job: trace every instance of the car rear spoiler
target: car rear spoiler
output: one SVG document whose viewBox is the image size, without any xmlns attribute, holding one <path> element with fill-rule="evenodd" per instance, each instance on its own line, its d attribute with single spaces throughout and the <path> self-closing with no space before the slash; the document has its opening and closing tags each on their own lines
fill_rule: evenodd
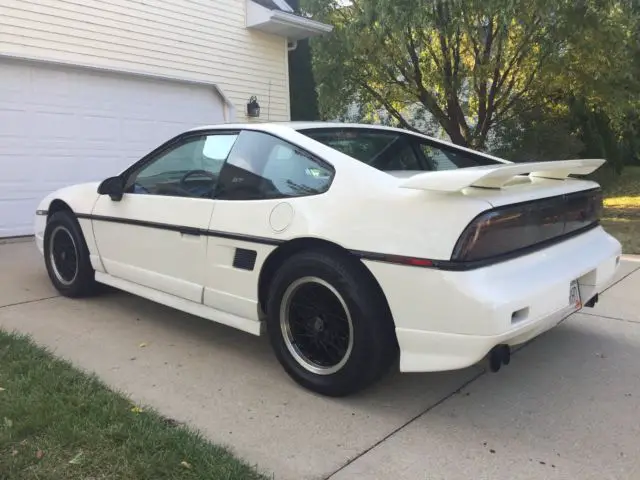
<svg viewBox="0 0 640 480">
<path fill-rule="evenodd" d="M 402 181 L 399 186 L 403 188 L 441 192 L 456 192 L 468 187 L 474 187 L 500 189 L 516 176 L 527 174 L 531 177 L 565 180 L 569 175 L 586 175 L 592 173 L 607 161 L 603 159 L 577 159 L 575 160 L 567 160 L 523 163 L 507 163 L 500 165 L 492 165 L 422 173 L 408 178 Z"/>
</svg>

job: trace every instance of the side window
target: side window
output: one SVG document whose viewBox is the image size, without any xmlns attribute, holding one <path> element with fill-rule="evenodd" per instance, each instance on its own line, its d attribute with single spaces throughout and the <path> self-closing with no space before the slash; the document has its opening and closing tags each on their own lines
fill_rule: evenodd
<svg viewBox="0 0 640 480">
<path fill-rule="evenodd" d="M 424 155 L 426 160 L 430 165 L 432 169 L 437 171 L 444 170 L 451 170 L 461 168 L 474 167 L 485 164 L 473 156 L 464 152 L 455 152 L 451 150 L 439 148 L 426 143 L 420 143 L 421 150 Z"/>
<path fill-rule="evenodd" d="M 234 200 L 268 199 L 294 197 L 319 194 L 328 190 L 334 175 L 333 168 L 283 140 L 265 133 L 249 131 L 243 131 L 235 144 L 221 173 L 216 196 L 221 199 Z"/>
<path fill-rule="evenodd" d="M 360 128 L 328 128 L 326 129 L 313 129 L 301 132 L 311 138 L 382 171 L 407 170 L 425 170 L 421 156 L 417 154 L 410 136 L 394 131 L 388 131 L 376 129 L 372 130 Z"/>
<path fill-rule="evenodd" d="M 127 193 L 140 194 L 175 196 L 197 198 L 211 198 L 218 183 L 218 178 L 223 165 L 238 135 L 234 134 L 215 134 L 189 138 L 182 143 L 161 154 L 129 177 L 126 187 Z"/>
<path fill-rule="evenodd" d="M 203 147 L 202 156 L 202 162 L 201 169 L 219 174 L 223 165 L 227 158 L 238 136 L 236 133 L 231 135 L 213 135 L 206 137 Z"/>
</svg>

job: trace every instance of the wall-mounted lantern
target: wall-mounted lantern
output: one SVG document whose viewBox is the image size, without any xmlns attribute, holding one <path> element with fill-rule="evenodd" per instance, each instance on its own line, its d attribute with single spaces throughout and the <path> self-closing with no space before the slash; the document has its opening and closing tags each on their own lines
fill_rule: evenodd
<svg viewBox="0 0 640 480">
<path fill-rule="evenodd" d="M 249 101 L 247 105 L 247 116 L 250 117 L 259 117 L 260 115 L 260 106 L 257 100 L 257 97 L 253 96 L 249 99 Z"/>
</svg>

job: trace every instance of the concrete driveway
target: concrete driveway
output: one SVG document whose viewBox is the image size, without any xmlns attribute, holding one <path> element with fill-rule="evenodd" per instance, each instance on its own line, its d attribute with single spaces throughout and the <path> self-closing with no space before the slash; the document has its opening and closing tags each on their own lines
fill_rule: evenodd
<svg viewBox="0 0 640 480">
<path fill-rule="evenodd" d="M 267 341 L 115 291 L 90 300 L 75 301 L 59 297 L 51 286 L 33 242 L 0 244 L 0 328 L 32 334 L 35 340 L 87 370 L 93 371 L 113 387 L 179 421 L 190 423 L 216 442 L 229 445 L 235 452 L 277 479 L 489 479 L 640 479 L 640 259 L 626 259 L 615 282 L 595 309 L 586 309 L 516 353 L 510 366 L 496 374 L 486 374 L 478 367 L 447 374 L 395 374 L 361 395 L 342 400 L 318 397 L 292 384 L 271 354 Z"/>
</svg>

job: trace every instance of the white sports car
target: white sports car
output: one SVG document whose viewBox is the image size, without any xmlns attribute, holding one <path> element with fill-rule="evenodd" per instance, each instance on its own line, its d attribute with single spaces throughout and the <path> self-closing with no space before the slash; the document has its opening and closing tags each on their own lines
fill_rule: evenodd
<svg viewBox="0 0 640 480">
<path fill-rule="evenodd" d="M 336 396 L 353 393 L 376 381 L 398 359 L 402 372 L 428 372 L 460 369 L 486 359 L 494 372 L 510 360 L 510 347 L 532 339 L 584 305 L 592 306 L 618 268 L 621 245 L 599 226 L 602 198 L 598 184 L 569 176 L 591 174 L 604 160 L 579 160 L 516 164 L 404 130 L 366 125 L 315 123 L 217 125 L 190 130 L 173 138 L 118 175 L 98 183 L 81 184 L 56 191 L 42 201 L 36 213 L 35 232 L 51 281 L 64 296 L 78 297 L 94 293 L 98 282 L 257 335 L 266 329 L 278 360 L 294 381 L 320 394 Z"/>
</svg>

